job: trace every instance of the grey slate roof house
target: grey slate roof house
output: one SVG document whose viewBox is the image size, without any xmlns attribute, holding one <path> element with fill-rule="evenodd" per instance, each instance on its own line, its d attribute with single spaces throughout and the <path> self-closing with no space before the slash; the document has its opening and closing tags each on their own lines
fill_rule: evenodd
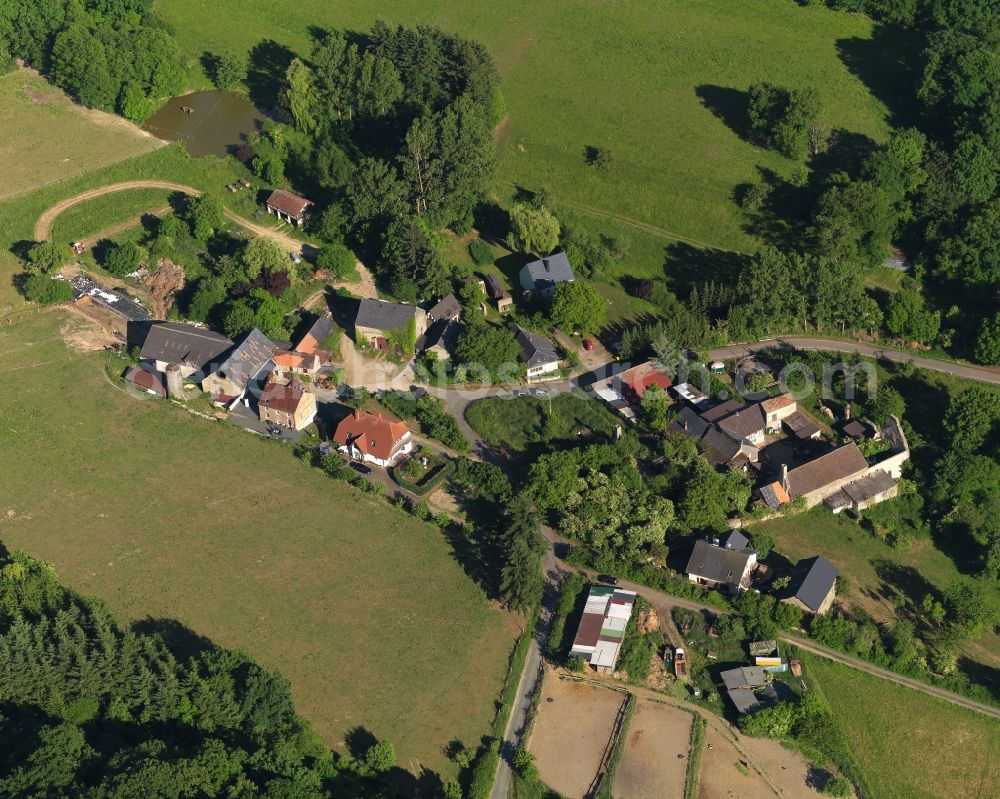
<svg viewBox="0 0 1000 799">
<path fill-rule="evenodd" d="M 671 429 L 697 441 L 701 439 L 709 427 L 708 423 L 701 418 L 694 409 L 688 406 L 684 406 L 679 412 L 676 419 L 671 424 Z"/>
<path fill-rule="evenodd" d="M 754 444 L 760 443 L 764 438 L 766 424 L 764 415 L 759 404 L 755 404 L 747 408 L 736 412 L 720 420 L 717 424 L 721 430 L 738 441 L 747 441 Z"/>
<path fill-rule="evenodd" d="M 436 304 L 427 311 L 427 315 L 429 322 L 433 322 L 454 320 L 460 317 L 462 310 L 461 305 L 453 293 L 452 292 L 440 299 Z"/>
<path fill-rule="evenodd" d="M 387 333 L 402 329 L 413 319 L 415 324 L 415 335 L 418 340 L 427 330 L 427 314 L 417 306 L 374 299 L 362 299 L 355 319 L 356 339 L 361 341 L 377 349 L 388 349 Z"/>
<path fill-rule="evenodd" d="M 546 294 L 550 293 L 561 283 L 574 281 L 575 277 L 571 266 L 565 252 L 560 251 L 551 255 L 526 264 L 519 273 L 519 280 L 522 287 L 525 291 Z"/>
<path fill-rule="evenodd" d="M 728 548 L 704 539 L 696 541 L 685 571 L 690 581 L 702 585 L 719 588 L 735 595 L 747 590 L 750 585 L 750 575 L 756 563 L 756 551 L 746 548 Z"/>
<path fill-rule="evenodd" d="M 714 423 L 738 411 L 744 410 L 748 407 L 741 401 L 734 399 L 730 399 L 702 411 L 699 415 L 707 423 Z"/>
<path fill-rule="evenodd" d="M 849 443 L 795 468 L 782 475 L 782 485 L 792 501 L 805 496 L 807 505 L 811 507 L 837 491 L 844 485 L 865 475 L 868 470 L 868 464 L 855 443 Z"/>
<path fill-rule="evenodd" d="M 203 369 L 233 347 L 235 343 L 224 335 L 202 328 L 180 323 L 166 322 L 157 322 L 150 326 L 141 348 L 141 356 L 143 360 L 155 362 L 156 371 L 164 372 L 169 364 L 177 364 L 181 369 L 181 374 L 186 378 L 196 373 L 201 373 Z"/>
<path fill-rule="evenodd" d="M 521 349 L 520 358 L 526 365 L 528 379 L 536 377 L 558 370 L 559 357 L 555 347 L 548 339 L 527 330 L 515 324 L 514 329 L 515 337 Z"/>
<path fill-rule="evenodd" d="M 798 561 L 791 574 L 791 582 L 780 600 L 797 605 L 807 612 L 819 615 L 826 613 L 832 605 L 835 594 L 835 585 L 838 573 L 836 567 L 821 555 Z"/>
<path fill-rule="evenodd" d="M 242 396 L 246 390 L 249 382 L 258 378 L 270 362 L 275 349 L 274 343 L 259 330 L 255 328 L 246 334 L 239 344 L 230 351 L 224 361 L 202 381 L 202 389 L 214 396 L 222 396 L 232 399 Z"/>
</svg>

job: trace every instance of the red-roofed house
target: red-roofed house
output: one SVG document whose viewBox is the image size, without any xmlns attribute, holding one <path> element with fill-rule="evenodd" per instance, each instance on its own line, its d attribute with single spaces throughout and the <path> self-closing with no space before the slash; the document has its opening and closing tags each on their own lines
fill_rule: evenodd
<svg viewBox="0 0 1000 799">
<path fill-rule="evenodd" d="M 669 377 L 652 362 L 647 362 L 638 365 L 619 374 L 618 377 L 621 382 L 621 392 L 623 397 L 631 403 L 636 404 L 640 402 L 647 389 L 654 386 L 665 391 L 673 385 Z"/>
<path fill-rule="evenodd" d="M 316 395 L 305 391 L 303 385 L 296 379 L 285 385 L 270 380 L 258 400 L 259 419 L 263 422 L 269 422 L 296 430 L 302 430 L 314 421 L 317 411 Z"/>
<path fill-rule="evenodd" d="M 309 214 L 313 206 L 312 202 L 283 190 L 278 189 L 272 192 L 265 202 L 266 207 L 269 214 L 275 214 L 278 218 L 298 227 L 302 225 Z"/>
<path fill-rule="evenodd" d="M 339 422 L 333 439 L 348 456 L 358 460 L 371 462 L 382 467 L 390 466 L 399 456 L 408 452 L 413 448 L 412 436 L 405 424 L 380 414 L 357 410 L 351 415 Z"/>
</svg>

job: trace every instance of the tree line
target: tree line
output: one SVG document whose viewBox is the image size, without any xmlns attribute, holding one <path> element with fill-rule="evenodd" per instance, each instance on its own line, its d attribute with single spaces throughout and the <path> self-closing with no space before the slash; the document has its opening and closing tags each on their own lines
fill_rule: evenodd
<svg viewBox="0 0 1000 799">
<path fill-rule="evenodd" d="M 334 757 L 305 720 L 295 714 L 289 682 L 281 675 L 262 668 L 243 653 L 222 650 L 203 641 L 192 654 L 180 655 L 162 634 L 121 629 L 101 604 L 79 597 L 62 586 L 52 568 L 19 552 L 0 558 L 0 795 L 15 797 L 39 796 L 105 798 L 120 797 L 235 796 L 280 799 L 323 799 L 332 795 L 376 796 L 390 788 L 385 776 L 396 766 L 392 742 L 374 741 L 355 757 Z"/>
<path fill-rule="evenodd" d="M 39 0 L 32 2 L 0 2 L 0 47 L 5 45 L 10 55 L 22 59 L 45 74 L 58 86 L 87 106 L 115 112 L 135 122 L 141 122 L 153 111 L 158 103 L 180 92 L 187 84 L 187 71 L 178 45 L 171 30 L 155 14 L 152 0 Z"/>
</svg>

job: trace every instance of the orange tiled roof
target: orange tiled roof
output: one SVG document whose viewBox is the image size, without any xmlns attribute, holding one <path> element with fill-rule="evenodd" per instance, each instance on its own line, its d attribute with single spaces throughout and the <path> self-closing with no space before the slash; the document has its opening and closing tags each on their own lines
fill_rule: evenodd
<svg viewBox="0 0 1000 799">
<path fill-rule="evenodd" d="M 405 424 L 380 414 L 363 411 L 357 411 L 340 422 L 334 435 L 334 441 L 341 446 L 352 445 L 365 454 L 369 454 L 381 460 L 388 460 L 392 455 L 397 445 L 409 431 Z"/>
</svg>

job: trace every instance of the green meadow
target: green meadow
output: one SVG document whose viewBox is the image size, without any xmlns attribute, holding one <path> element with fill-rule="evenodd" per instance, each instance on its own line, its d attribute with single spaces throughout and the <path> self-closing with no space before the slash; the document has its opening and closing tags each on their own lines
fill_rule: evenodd
<svg viewBox="0 0 1000 799">
<path fill-rule="evenodd" d="M 767 80 L 793 87 L 815 87 L 821 94 L 826 124 L 879 141 L 888 134 L 887 109 L 858 74 L 887 75 L 900 66 L 886 61 L 886 34 L 865 17 L 800 6 L 790 0 L 700 0 L 640 0 L 629 2 L 563 0 L 528 4 L 507 0 L 488 3 L 391 1 L 356 3 L 343 0 L 309 0 L 289 5 L 256 0 L 159 0 L 159 11 L 176 29 L 194 67 L 204 52 L 247 52 L 266 39 L 308 54 L 313 26 L 364 32 L 380 17 L 391 24 L 433 24 L 484 42 L 495 56 L 503 76 L 509 119 L 499 130 L 502 161 L 494 191 L 505 201 L 519 188 L 546 188 L 563 218 L 629 239 L 631 253 L 624 267 L 630 275 L 660 276 L 672 235 L 729 249 L 753 251 L 758 244 L 731 198 L 735 185 L 758 178 L 762 168 L 787 177 L 796 164 L 748 143 L 739 133 L 746 88 L 754 81 Z M 609 147 L 616 163 L 604 172 L 586 163 L 586 147 Z"/>
</svg>

